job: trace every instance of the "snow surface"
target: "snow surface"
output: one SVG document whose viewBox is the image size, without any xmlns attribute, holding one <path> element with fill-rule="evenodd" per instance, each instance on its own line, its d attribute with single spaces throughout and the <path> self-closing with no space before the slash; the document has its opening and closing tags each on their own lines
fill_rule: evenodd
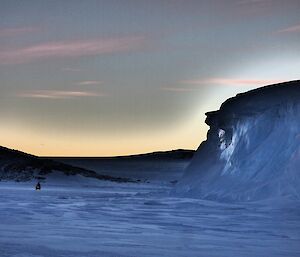
<svg viewBox="0 0 300 257">
<path fill-rule="evenodd" d="M 219 111 L 207 113 L 206 123 L 210 126 L 206 141 L 201 144 L 188 168 L 174 191 L 178 195 L 221 201 L 251 201 L 274 198 L 278 201 L 285 201 L 289 199 L 300 202 L 300 81 L 294 81 L 253 90 L 230 99 L 223 103 Z"/>
<path fill-rule="evenodd" d="M 271 204 L 264 202 L 241 204 L 225 204 L 197 199 L 170 197 L 168 193 L 171 188 L 156 185 L 125 183 L 121 184 L 106 182 L 97 186 L 83 187 L 73 186 L 53 186 L 45 184 L 42 191 L 34 191 L 32 183 L 0 183 L 0 241 L 1 257 L 112 257 L 182 256 L 213 257 L 252 256 L 291 256 L 295 257 L 300 256 L 300 206 L 294 204 L 292 209 L 288 202 L 279 206 L 270 208 Z"/>
</svg>

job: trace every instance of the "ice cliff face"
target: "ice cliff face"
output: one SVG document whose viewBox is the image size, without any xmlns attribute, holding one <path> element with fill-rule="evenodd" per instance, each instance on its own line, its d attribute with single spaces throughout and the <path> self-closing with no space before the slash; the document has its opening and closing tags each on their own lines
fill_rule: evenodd
<svg viewBox="0 0 300 257">
<path fill-rule="evenodd" d="M 210 126 L 207 136 L 207 140 L 200 145 L 190 165 L 175 190 L 176 193 L 199 198 L 227 201 L 235 200 L 240 201 L 258 200 L 262 199 L 284 197 L 300 200 L 300 81 L 293 81 L 256 89 L 229 99 L 222 104 L 220 110 L 207 113 L 206 123 Z"/>
</svg>

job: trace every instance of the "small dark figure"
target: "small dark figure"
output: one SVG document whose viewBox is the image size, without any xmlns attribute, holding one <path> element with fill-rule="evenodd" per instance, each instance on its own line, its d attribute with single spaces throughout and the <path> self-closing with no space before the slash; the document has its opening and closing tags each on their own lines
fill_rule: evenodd
<svg viewBox="0 0 300 257">
<path fill-rule="evenodd" d="M 39 181 L 36 185 L 36 190 L 41 190 L 41 185 Z"/>
</svg>

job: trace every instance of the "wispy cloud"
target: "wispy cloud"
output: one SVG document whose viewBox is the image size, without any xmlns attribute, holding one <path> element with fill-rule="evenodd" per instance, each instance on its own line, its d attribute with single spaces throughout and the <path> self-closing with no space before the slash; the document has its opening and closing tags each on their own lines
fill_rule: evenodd
<svg viewBox="0 0 300 257">
<path fill-rule="evenodd" d="M 77 68 L 66 67 L 61 69 L 62 71 L 73 72 L 78 72 L 83 71 L 81 69 Z"/>
<path fill-rule="evenodd" d="M 242 1 L 238 1 L 237 4 L 241 5 L 254 4 L 258 4 L 267 2 L 271 2 L 273 0 L 240 0 Z"/>
<path fill-rule="evenodd" d="M 92 80 L 86 80 L 88 81 L 83 81 L 76 83 L 79 85 L 84 85 L 82 86 L 87 85 L 99 85 L 103 83 L 102 81 Z"/>
<path fill-rule="evenodd" d="M 207 78 L 209 79 L 189 80 L 184 80 L 180 82 L 184 84 L 199 85 L 209 85 L 213 84 L 214 85 L 233 86 L 259 86 L 278 83 L 283 82 L 283 80 L 265 79 L 244 79 L 226 78 Z"/>
<path fill-rule="evenodd" d="M 195 88 L 191 88 L 175 87 L 163 87 L 159 89 L 161 90 L 171 92 L 176 92 L 180 93 L 189 92 L 195 91 L 200 89 Z"/>
<path fill-rule="evenodd" d="M 34 90 L 32 91 L 24 92 L 17 94 L 18 97 L 29 98 L 33 98 L 52 99 L 73 99 L 83 97 L 98 97 L 105 96 L 105 94 L 100 93 L 96 92 L 82 91 L 71 91 L 51 90 Z"/>
<path fill-rule="evenodd" d="M 0 63 L 5 64 L 17 64 L 35 61 L 36 60 L 54 58 L 65 58 L 85 56 L 90 56 L 113 53 L 129 51 L 135 49 L 139 48 L 143 45 L 145 41 L 144 37 L 130 37 L 116 38 L 102 39 L 69 41 L 51 42 L 21 48 L 11 49 L 0 49 Z"/>
<path fill-rule="evenodd" d="M 0 28 L 0 37 L 9 37 L 21 35 L 31 33 L 39 30 L 39 28 L 35 27 L 17 27 L 15 28 Z"/>
<path fill-rule="evenodd" d="M 300 24 L 292 26 L 276 31 L 278 32 L 276 33 L 300 33 Z"/>
<path fill-rule="evenodd" d="M 283 82 L 284 80 L 259 79 L 246 79 L 224 78 L 205 78 L 207 79 L 189 80 L 184 80 L 177 82 L 180 84 L 186 86 L 172 87 L 164 87 L 160 88 L 160 90 L 170 92 L 183 93 L 199 91 L 201 88 L 200 86 L 214 85 L 230 87 L 236 86 L 234 87 L 257 86 L 255 87 L 261 86 Z"/>
</svg>

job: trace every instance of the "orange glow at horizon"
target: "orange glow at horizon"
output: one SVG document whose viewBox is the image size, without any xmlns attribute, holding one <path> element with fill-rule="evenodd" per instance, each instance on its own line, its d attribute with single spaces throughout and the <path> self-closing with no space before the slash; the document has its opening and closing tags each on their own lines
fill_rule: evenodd
<svg viewBox="0 0 300 257">
<path fill-rule="evenodd" d="M 121 156 L 146 153 L 158 151 L 164 151 L 180 149 L 196 149 L 199 145 L 206 137 L 206 125 L 199 131 L 199 122 L 194 126 L 184 127 L 180 130 L 176 130 L 162 134 L 161 132 L 157 133 L 145 133 L 136 135 L 132 134 L 127 137 L 121 134 L 113 136 L 89 135 L 78 135 L 70 133 L 69 135 L 60 135 L 52 134 L 48 132 L 34 131 L 29 128 L 25 129 L 17 126 L 0 127 L 0 145 L 6 147 L 38 156 L 52 156 L 75 157 L 98 157 Z"/>
</svg>

